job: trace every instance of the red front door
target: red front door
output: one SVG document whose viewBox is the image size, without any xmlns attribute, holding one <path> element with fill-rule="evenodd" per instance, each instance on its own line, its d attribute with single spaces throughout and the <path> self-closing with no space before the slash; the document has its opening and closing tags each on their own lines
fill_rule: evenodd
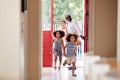
<svg viewBox="0 0 120 80">
<path fill-rule="evenodd" d="M 50 50 L 50 48 L 52 41 L 52 35 L 54 23 L 54 0 L 50 0 L 50 14 L 51 12 L 50 17 L 50 25 L 46 27 L 49 27 L 50 29 L 43 31 L 43 67 L 52 67 L 53 59 L 52 54 L 52 50 Z M 51 52 L 50 53 L 50 51 L 51 51 Z"/>
<path fill-rule="evenodd" d="M 52 53 L 49 51 L 52 51 L 50 47 L 52 42 L 52 40 L 51 31 L 43 31 L 43 67 L 52 67 Z"/>
</svg>

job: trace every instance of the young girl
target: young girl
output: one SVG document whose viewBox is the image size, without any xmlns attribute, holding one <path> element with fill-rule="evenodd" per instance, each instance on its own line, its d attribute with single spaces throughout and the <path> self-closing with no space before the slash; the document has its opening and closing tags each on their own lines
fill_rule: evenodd
<svg viewBox="0 0 120 80">
<path fill-rule="evenodd" d="M 62 50 L 64 46 L 64 45 L 62 37 L 64 37 L 65 34 L 64 31 L 58 30 L 54 32 L 53 31 L 53 35 L 55 38 L 52 43 L 52 46 L 54 42 L 54 49 L 53 47 L 54 57 L 54 64 L 55 64 L 54 68 L 56 69 L 57 56 L 58 58 L 59 56 L 59 65 L 58 69 L 60 69 L 62 61 Z"/>
<path fill-rule="evenodd" d="M 64 64 L 63 62 L 64 67 L 67 63 L 69 66 L 72 62 L 72 76 L 74 76 L 75 78 L 76 74 L 74 74 L 75 67 L 76 59 L 76 47 L 77 47 L 76 43 L 78 36 L 75 34 L 68 34 L 66 39 L 67 41 L 67 43 L 64 48 L 64 56 L 68 57 L 67 58 L 67 60 L 65 60 Z M 65 52 L 65 48 L 67 48 L 67 55 Z"/>
</svg>

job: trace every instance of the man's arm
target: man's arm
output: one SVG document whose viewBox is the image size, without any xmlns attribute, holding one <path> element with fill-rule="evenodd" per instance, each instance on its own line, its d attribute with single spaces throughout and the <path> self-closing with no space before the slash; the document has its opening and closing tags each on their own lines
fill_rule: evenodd
<svg viewBox="0 0 120 80">
<path fill-rule="evenodd" d="M 86 38 L 87 40 L 87 36 L 83 36 L 82 33 L 83 35 L 82 31 L 83 33 L 82 28 L 81 29 L 78 23 L 78 22 L 75 21 L 74 27 L 77 33 L 81 38 L 85 40 Z"/>
<path fill-rule="evenodd" d="M 81 29 L 77 21 L 74 21 L 74 28 L 78 35 L 80 36 L 83 34 L 82 31 L 83 33 L 82 29 L 82 27 Z"/>
</svg>

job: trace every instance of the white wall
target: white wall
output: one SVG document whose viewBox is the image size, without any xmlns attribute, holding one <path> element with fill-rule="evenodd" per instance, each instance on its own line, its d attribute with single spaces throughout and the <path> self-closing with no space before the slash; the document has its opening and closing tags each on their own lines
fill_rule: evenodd
<svg viewBox="0 0 120 80">
<path fill-rule="evenodd" d="M 20 21 L 20 16 L 19 18 L 20 14 L 19 15 L 20 11 L 20 0 L 0 0 L 0 80 L 19 80 L 19 72 L 20 74 L 19 69 L 20 63 L 19 59 L 20 60 L 19 48 L 20 44 L 19 45 L 20 41 L 20 25 L 19 27 Z"/>
<path fill-rule="evenodd" d="M 120 0 L 118 0 L 118 14 L 117 18 L 118 16 L 118 20 L 117 23 L 118 21 L 117 30 L 117 58 L 119 62 L 120 60 Z"/>
</svg>

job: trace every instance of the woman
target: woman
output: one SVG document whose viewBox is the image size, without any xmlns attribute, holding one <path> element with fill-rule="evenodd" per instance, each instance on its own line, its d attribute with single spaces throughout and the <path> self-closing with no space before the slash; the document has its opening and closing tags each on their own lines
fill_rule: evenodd
<svg viewBox="0 0 120 80">
<path fill-rule="evenodd" d="M 65 35 L 63 38 L 64 44 L 65 46 L 66 42 L 66 38 L 65 38 L 67 34 L 67 32 L 66 21 L 62 20 L 61 22 L 60 20 L 60 27 L 57 29 L 60 30 L 64 31 Z"/>
</svg>

